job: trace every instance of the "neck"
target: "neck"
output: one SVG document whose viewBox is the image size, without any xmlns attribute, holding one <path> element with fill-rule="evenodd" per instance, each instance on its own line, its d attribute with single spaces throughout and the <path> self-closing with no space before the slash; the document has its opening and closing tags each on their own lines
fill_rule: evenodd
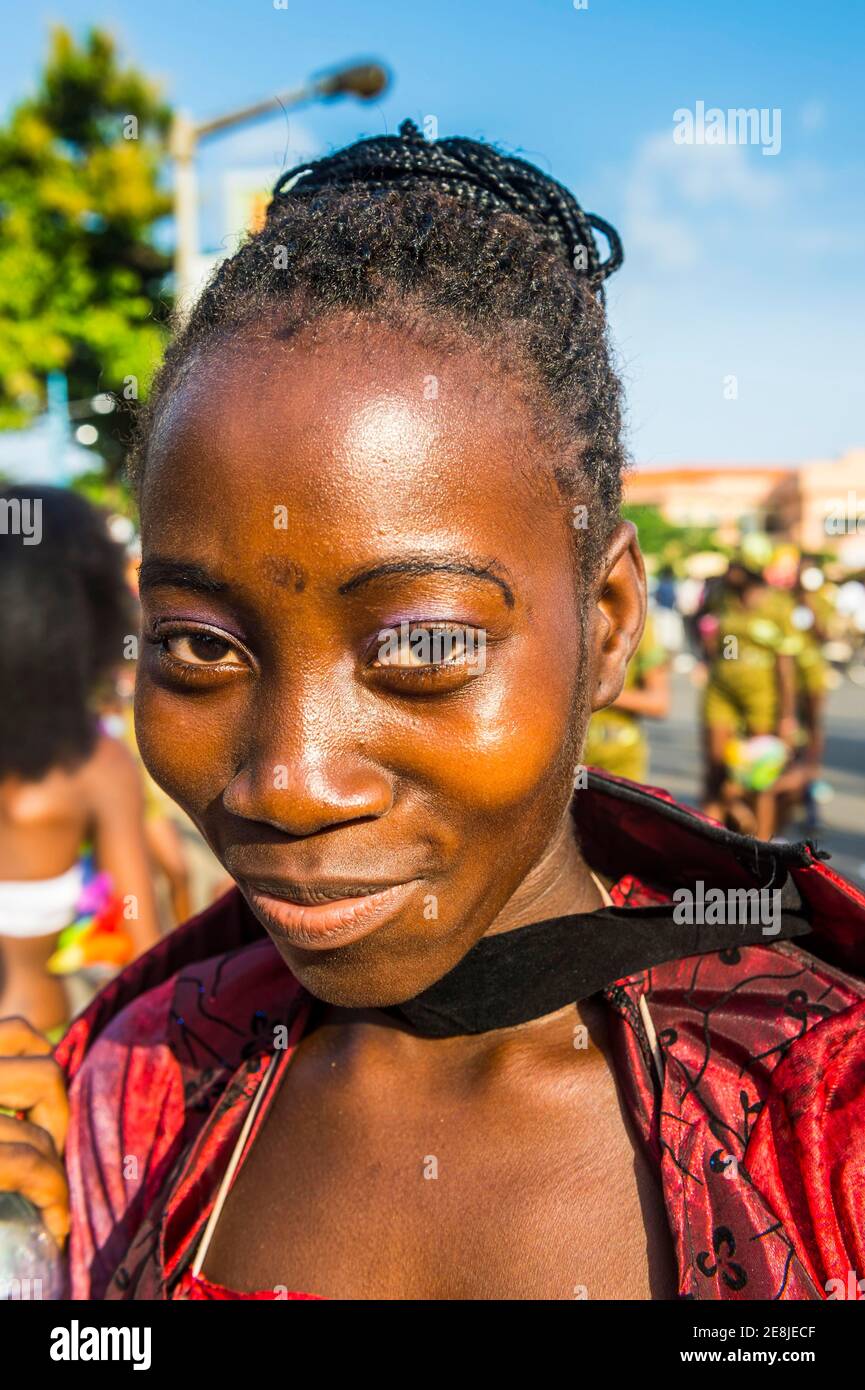
<svg viewBox="0 0 865 1390">
<path fill-rule="evenodd" d="M 532 923 L 574 913 L 589 912 L 601 906 L 603 899 L 579 848 L 569 805 L 550 844 L 541 859 L 529 873 L 487 930 L 486 936 L 496 935 Z"/>
</svg>

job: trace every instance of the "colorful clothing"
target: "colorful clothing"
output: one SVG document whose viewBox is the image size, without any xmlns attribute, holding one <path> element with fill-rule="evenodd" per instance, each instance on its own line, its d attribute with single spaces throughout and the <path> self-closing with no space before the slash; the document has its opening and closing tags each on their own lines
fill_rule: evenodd
<svg viewBox="0 0 865 1390">
<path fill-rule="evenodd" d="M 796 659 L 797 683 L 800 694 L 816 697 L 825 694 L 828 688 L 829 665 L 823 654 L 823 641 L 814 630 L 818 626 L 824 632 L 831 632 L 835 618 L 835 609 L 827 593 L 822 589 L 808 595 L 807 604 L 815 616 L 815 624 L 801 631 L 801 646 Z"/>
<path fill-rule="evenodd" d="M 75 917 L 82 890 L 84 875 L 82 865 L 77 862 L 62 874 L 41 880 L 0 881 L 0 937 L 23 939 L 54 935 L 67 926 Z"/>
<path fill-rule="evenodd" d="M 602 993 L 610 1014 L 617 1076 L 632 1120 L 659 1173 L 677 1261 L 679 1297 L 691 1299 L 826 1299 L 830 1280 L 865 1273 L 865 982 L 865 896 L 819 860 L 810 845 L 765 845 L 725 830 L 659 792 L 592 773 L 572 805 L 587 862 L 613 883 L 612 900 L 629 908 L 670 901 L 675 888 L 697 882 L 723 888 L 794 884 L 811 916 L 810 952 L 788 942 L 744 946 L 676 960 L 613 982 Z M 275 1026 L 285 1024 L 287 1043 L 277 1067 L 290 1066 L 313 1000 L 289 972 L 236 889 L 124 970 L 74 1023 L 55 1053 L 70 1084 L 70 1123 L 66 1151 L 72 1214 L 70 1249 L 73 1298 L 119 1299 L 310 1298 L 312 1293 L 263 1291 L 241 1295 L 190 1275 L 189 1270 L 228 1160 L 273 1055 Z M 661 1086 L 643 1013 L 646 1006 L 663 1062 Z M 268 1110 L 263 1105 L 251 1130 L 252 1143 Z"/>
<path fill-rule="evenodd" d="M 648 768 L 648 744 L 641 719 L 635 714 L 612 705 L 596 712 L 590 720 L 583 752 L 583 763 L 638 782 L 645 780 Z M 640 689 L 648 672 L 665 664 L 669 657 L 658 639 L 654 621 L 649 615 L 639 644 L 627 668 L 623 691 Z"/>
<path fill-rule="evenodd" d="M 93 966 L 108 966 L 116 969 L 128 963 L 134 955 L 134 944 L 124 924 L 122 900 L 115 895 L 110 875 L 96 869 L 92 852 L 88 847 L 80 859 L 81 887 L 73 920 L 61 931 L 56 948 L 45 967 L 50 974 L 62 976 Z"/>
<path fill-rule="evenodd" d="M 777 726 L 779 713 L 777 670 L 778 656 L 787 655 L 796 658 L 802 647 L 802 635 L 792 623 L 793 603 L 788 591 L 767 588 L 756 605 L 747 606 L 730 594 L 723 600 L 717 615 L 719 626 L 717 637 L 720 650 L 711 665 L 704 697 L 704 720 L 708 725 L 750 737 L 772 733 Z"/>
<path fill-rule="evenodd" d="M 85 846 L 75 864 L 62 874 L 50 879 L 0 883 L 0 937 L 19 939 L 42 937 L 55 938 L 54 949 L 43 967 L 50 976 L 68 976 L 85 967 L 107 965 L 115 969 L 128 963 L 134 953 L 134 947 L 122 921 L 122 904 L 114 894 L 109 876 L 96 870 L 90 846 Z M 46 1035 L 53 1044 L 60 1041 L 67 1029 L 69 1015 L 75 1011 L 68 982 L 64 985 L 66 1021 L 47 1030 Z"/>
</svg>

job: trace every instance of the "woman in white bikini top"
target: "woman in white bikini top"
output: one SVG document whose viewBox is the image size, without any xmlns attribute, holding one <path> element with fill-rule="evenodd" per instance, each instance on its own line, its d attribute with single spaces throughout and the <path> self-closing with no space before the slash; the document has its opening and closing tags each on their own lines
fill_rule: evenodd
<svg viewBox="0 0 865 1390">
<path fill-rule="evenodd" d="M 98 867 L 110 876 L 116 894 L 130 904 L 128 927 L 138 953 L 158 939 L 157 918 L 144 835 L 142 795 L 137 765 L 124 745 L 100 732 L 93 697 L 123 657 L 125 637 L 136 625 L 125 580 L 123 550 L 109 537 L 103 516 L 82 498 L 58 488 L 0 489 L 0 503 L 12 523 L 0 531 L 0 611 L 4 615 L 0 648 L 0 1015 L 20 1015 L 41 1031 L 56 1034 L 63 1031 L 69 1012 L 64 984 L 45 970 L 61 931 L 75 920 L 83 883 L 82 846 L 90 839 Z"/>
</svg>

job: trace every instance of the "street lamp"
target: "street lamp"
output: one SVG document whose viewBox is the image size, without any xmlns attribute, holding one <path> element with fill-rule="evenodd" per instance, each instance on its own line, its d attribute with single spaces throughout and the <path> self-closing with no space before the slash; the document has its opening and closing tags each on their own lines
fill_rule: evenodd
<svg viewBox="0 0 865 1390">
<path fill-rule="evenodd" d="M 196 284 L 197 225 L 197 198 L 195 158 L 200 141 L 281 110 L 286 110 L 316 100 L 333 100 L 343 96 L 352 96 L 368 102 L 383 93 L 389 84 L 389 73 L 381 64 L 368 62 L 328 71 L 310 80 L 302 86 L 205 122 L 196 123 L 184 112 L 175 112 L 170 133 L 169 150 L 175 164 L 174 203 L 176 236 L 175 259 L 176 300 L 181 310 Z"/>
</svg>

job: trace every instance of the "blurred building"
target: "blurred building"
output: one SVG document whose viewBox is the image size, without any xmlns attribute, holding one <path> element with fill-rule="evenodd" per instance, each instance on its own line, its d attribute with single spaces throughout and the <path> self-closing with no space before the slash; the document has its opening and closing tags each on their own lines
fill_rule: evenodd
<svg viewBox="0 0 865 1390">
<path fill-rule="evenodd" d="M 865 448 L 856 448 L 838 458 L 783 465 L 699 465 L 661 469 L 636 469 L 626 481 L 627 503 L 656 505 L 664 517 L 673 524 L 713 527 L 720 542 L 733 543 L 744 531 L 769 529 L 781 533 L 807 551 L 833 551 L 842 562 L 853 568 L 865 567 Z"/>
</svg>

